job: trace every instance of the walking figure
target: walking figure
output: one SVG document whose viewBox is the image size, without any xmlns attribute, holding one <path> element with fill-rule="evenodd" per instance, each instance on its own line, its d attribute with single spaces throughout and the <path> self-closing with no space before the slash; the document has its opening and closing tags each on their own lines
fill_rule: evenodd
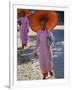
<svg viewBox="0 0 72 90">
<path fill-rule="evenodd" d="M 23 49 L 26 45 L 27 46 L 28 37 L 29 27 L 29 22 L 28 18 L 25 13 L 25 11 L 22 12 L 22 17 L 19 17 L 18 19 L 18 23 L 20 27 L 19 26 L 20 35 L 22 43 L 22 47 Z"/>
<path fill-rule="evenodd" d="M 52 73 L 53 67 L 53 63 L 52 54 L 51 45 L 47 44 L 49 43 L 48 40 L 49 39 L 50 39 L 49 42 L 51 40 L 52 43 L 52 39 L 50 37 L 51 34 L 50 31 L 49 32 L 46 28 L 46 20 L 44 20 L 41 24 L 40 22 L 41 28 L 41 29 L 37 34 L 36 48 L 36 51 L 38 47 L 39 49 L 39 61 L 41 70 L 43 77 L 43 79 L 46 79 L 48 76 L 48 71 L 52 77 L 53 75 L 53 71 Z M 38 53 L 35 53 L 35 57 L 37 54 Z"/>
</svg>

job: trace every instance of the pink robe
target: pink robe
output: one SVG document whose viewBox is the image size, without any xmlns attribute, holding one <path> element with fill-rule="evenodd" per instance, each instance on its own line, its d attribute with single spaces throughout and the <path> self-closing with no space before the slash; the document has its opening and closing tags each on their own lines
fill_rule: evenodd
<svg viewBox="0 0 72 90">
<path fill-rule="evenodd" d="M 26 17 L 21 17 L 17 20 L 21 22 L 20 28 L 19 28 L 21 40 L 22 42 L 22 44 L 27 44 L 28 37 L 29 27 L 29 21 L 27 17 L 25 16 Z"/>
<path fill-rule="evenodd" d="M 44 31 L 42 30 L 38 32 L 37 35 L 36 50 L 38 46 L 39 48 L 39 54 L 40 60 L 39 58 L 40 66 L 42 73 L 47 73 L 48 71 L 53 69 L 53 65 L 52 56 L 51 47 L 49 46 L 48 45 L 47 39 L 48 35 L 47 31 L 45 29 Z"/>
</svg>

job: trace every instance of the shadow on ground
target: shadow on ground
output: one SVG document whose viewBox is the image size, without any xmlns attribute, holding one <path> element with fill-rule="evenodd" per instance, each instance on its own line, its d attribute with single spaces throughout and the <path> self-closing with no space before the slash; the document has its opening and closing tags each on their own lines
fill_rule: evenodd
<svg viewBox="0 0 72 90">
<path fill-rule="evenodd" d="M 64 30 L 57 30 L 53 32 L 55 36 L 56 40 L 55 39 L 55 44 L 53 48 L 53 61 L 54 67 L 55 77 L 58 78 L 64 78 Z"/>
</svg>

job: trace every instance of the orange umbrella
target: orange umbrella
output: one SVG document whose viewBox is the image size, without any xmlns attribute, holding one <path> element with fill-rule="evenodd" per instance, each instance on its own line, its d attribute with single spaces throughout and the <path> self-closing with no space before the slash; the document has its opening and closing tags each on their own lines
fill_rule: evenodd
<svg viewBox="0 0 72 90">
<path fill-rule="evenodd" d="M 35 11 L 30 17 L 30 26 L 34 32 L 39 32 L 37 31 L 41 30 L 40 21 L 42 18 L 46 18 L 47 19 L 46 28 L 49 30 L 53 30 L 53 29 L 56 25 L 58 21 L 58 17 L 55 11 L 41 10 L 37 10 L 39 11 Z"/>
<path fill-rule="evenodd" d="M 17 9 L 17 18 L 18 18 L 22 16 L 22 11 L 24 10 L 26 14 L 26 16 L 28 16 L 29 18 L 30 14 L 30 10 L 28 9 Z"/>
<path fill-rule="evenodd" d="M 22 16 L 22 9 L 17 9 L 17 18 L 18 18 Z"/>
</svg>

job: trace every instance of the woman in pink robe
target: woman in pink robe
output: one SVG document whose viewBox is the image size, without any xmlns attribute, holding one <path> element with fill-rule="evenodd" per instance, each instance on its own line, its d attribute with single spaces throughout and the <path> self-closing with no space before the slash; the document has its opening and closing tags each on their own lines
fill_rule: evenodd
<svg viewBox="0 0 72 90">
<path fill-rule="evenodd" d="M 43 76 L 43 78 L 44 80 L 47 76 L 48 78 L 48 72 L 50 72 L 51 77 L 53 74 L 53 72 L 51 71 L 53 68 L 52 54 L 51 50 L 51 46 L 48 45 L 48 42 L 47 37 L 48 37 L 50 33 L 48 33 L 45 27 L 45 23 L 44 26 L 42 23 L 42 28 L 37 34 L 37 38 L 36 47 L 36 51 L 39 46 L 39 58 L 41 59 L 39 59 L 41 71 Z M 36 56 L 36 53 L 35 54 Z"/>
<path fill-rule="evenodd" d="M 21 40 L 22 42 L 22 48 L 24 48 L 24 46 L 27 46 L 28 37 L 29 27 L 29 21 L 26 15 L 25 14 L 24 10 L 23 12 L 23 16 L 19 18 L 18 19 L 18 24 L 21 26 L 19 28 Z"/>
</svg>

